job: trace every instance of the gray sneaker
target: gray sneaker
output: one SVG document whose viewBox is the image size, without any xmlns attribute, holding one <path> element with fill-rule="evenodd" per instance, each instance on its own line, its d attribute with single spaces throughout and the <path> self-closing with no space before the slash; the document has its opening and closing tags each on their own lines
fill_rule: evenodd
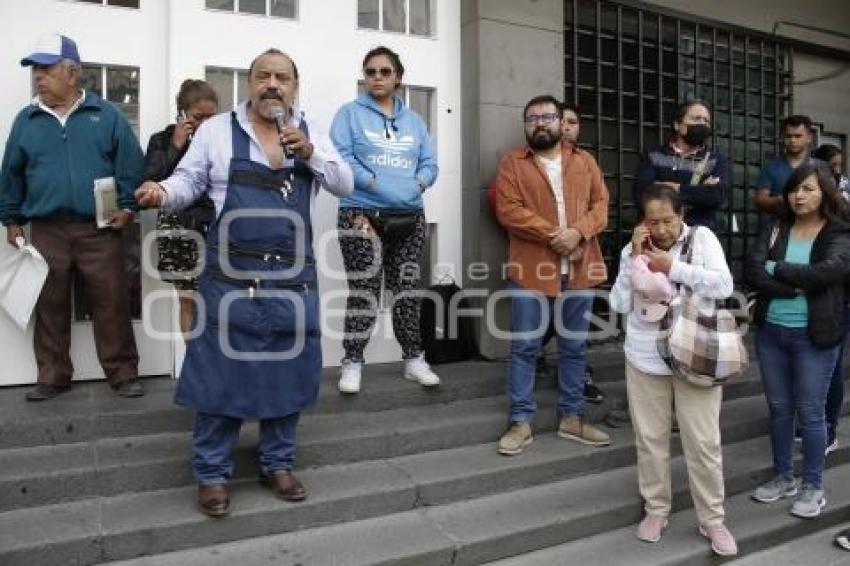
<svg viewBox="0 0 850 566">
<path fill-rule="evenodd" d="M 777 501 L 782 498 L 791 497 L 797 494 L 797 486 L 794 478 L 788 479 L 781 477 L 777 477 L 758 487 L 751 497 L 756 501 L 763 503 L 771 503 Z"/>
<path fill-rule="evenodd" d="M 826 500 L 824 496 L 824 490 L 816 488 L 805 483 L 791 508 L 790 513 L 798 517 L 805 518 L 813 518 L 819 515 L 822 509 L 826 504 Z"/>
</svg>

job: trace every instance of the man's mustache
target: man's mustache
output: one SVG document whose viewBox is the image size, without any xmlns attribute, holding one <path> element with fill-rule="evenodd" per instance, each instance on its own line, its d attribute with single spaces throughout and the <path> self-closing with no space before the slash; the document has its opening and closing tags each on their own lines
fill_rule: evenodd
<svg viewBox="0 0 850 566">
<path fill-rule="evenodd" d="M 271 91 L 266 91 L 262 94 L 260 98 L 261 100 L 270 99 L 278 100 L 283 102 L 283 98 L 278 91 L 270 90 Z"/>
</svg>

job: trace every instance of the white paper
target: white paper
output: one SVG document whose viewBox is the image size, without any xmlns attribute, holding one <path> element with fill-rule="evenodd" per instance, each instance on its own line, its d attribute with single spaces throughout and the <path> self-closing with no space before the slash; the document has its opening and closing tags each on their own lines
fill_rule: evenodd
<svg viewBox="0 0 850 566">
<path fill-rule="evenodd" d="M 109 226 L 111 220 L 119 211 L 117 199 L 118 195 L 114 177 L 107 177 L 94 180 L 94 187 L 93 191 L 95 204 L 95 210 L 96 220 L 98 228 L 104 228 Z"/>
<path fill-rule="evenodd" d="M 18 249 L 8 245 L 0 244 L 0 306 L 21 330 L 25 331 L 48 273 L 48 265 L 39 252 L 32 245 L 24 245 L 24 238 L 17 238 Z"/>
</svg>

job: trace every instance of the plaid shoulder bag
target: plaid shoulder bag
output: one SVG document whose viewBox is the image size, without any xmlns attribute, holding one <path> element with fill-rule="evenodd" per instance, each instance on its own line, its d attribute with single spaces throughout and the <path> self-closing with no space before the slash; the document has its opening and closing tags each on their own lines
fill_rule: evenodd
<svg viewBox="0 0 850 566">
<path fill-rule="evenodd" d="M 722 385 L 729 379 L 744 372 L 748 364 L 748 353 L 745 347 L 733 313 L 722 306 L 722 301 L 715 301 L 709 313 L 700 308 L 699 299 L 686 286 L 681 296 L 681 309 L 670 309 L 660 323 L 657 345 L 659 354 L 671 369 L 674 375 L 694 385 L 705 387 Z M 687 263 L 691 263 L 693 255 L 693 241 L 696 228 L 691 227 L 679 256 L 684 256 Z"/>
</svg>

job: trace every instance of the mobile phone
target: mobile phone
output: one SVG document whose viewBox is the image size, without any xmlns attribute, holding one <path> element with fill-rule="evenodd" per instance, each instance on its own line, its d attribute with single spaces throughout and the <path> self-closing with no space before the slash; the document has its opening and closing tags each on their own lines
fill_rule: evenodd
<svg viewBox="0 0 850 566">
<path fill-rule="evenodd" d="M 181 109 L 179 112 L 179 119 L 181 122 L 185 122 L 189 120 L 188 115 L 185 109 Z M 191 141 L 193 137 L 193 131 L 190 131 L 188 138 Z"/>
<path fill-rule="evenodd" d="M 652 241 L 650 229 L 650 224 L 648 220 L 643 220 L 643 224 L 649 233 L 648 232 L 643 242 L 643 246 L 650 248 L 655 248 L 654 244 Z"/>
</svg>

